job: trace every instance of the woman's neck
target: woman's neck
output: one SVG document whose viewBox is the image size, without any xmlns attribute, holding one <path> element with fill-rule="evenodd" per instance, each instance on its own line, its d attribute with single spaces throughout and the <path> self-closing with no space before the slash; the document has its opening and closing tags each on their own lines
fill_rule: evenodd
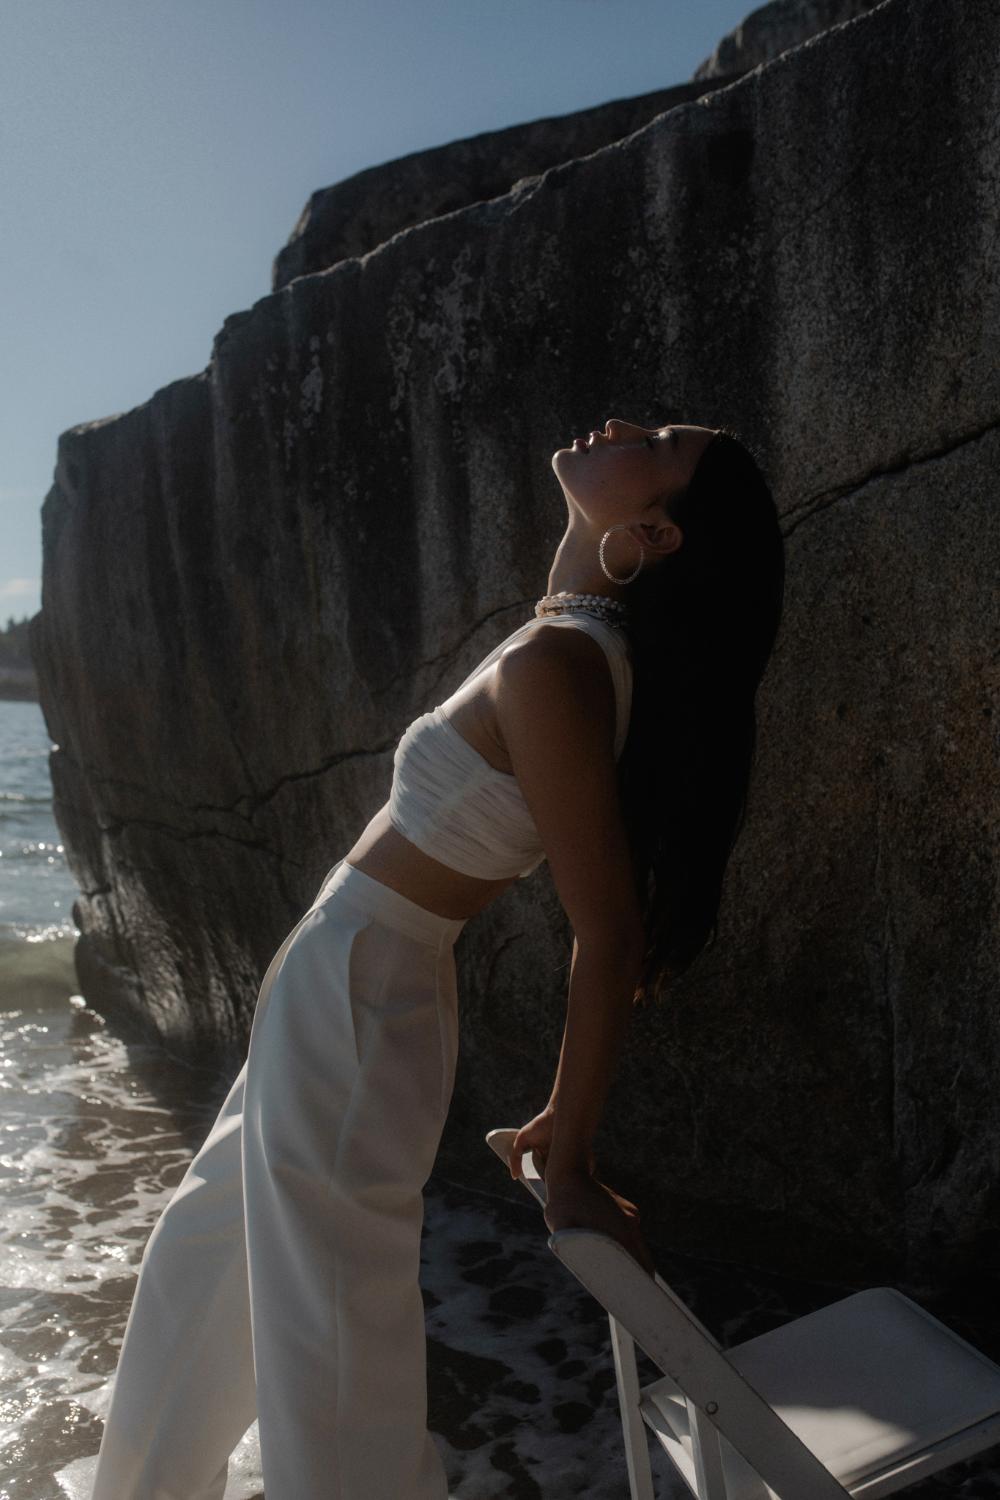
<svg viewBox="0 0 1000 1500">
<path fill-rule="evenodd" d="M 598 551 L 599 541 L 569 525 L 556 550 L 548 576 L 546 592 L 552 594 L 563 592 L 595 594 L 627 602 L 627 585 L 619 585 L 608 579 L 601 568 Z M 609 558 L 609 567 L 617 567 Z"/>
</svg>

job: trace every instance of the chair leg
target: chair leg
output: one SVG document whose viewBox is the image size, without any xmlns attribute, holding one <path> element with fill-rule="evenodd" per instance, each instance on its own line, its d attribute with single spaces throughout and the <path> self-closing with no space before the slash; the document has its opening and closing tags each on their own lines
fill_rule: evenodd
<svg viewBox="0 0 1000 1500">
<path fill-rule="evenodd" d="M 622 1421 L 631 1500 L 654 1500 L 647 1430 L 639 1408 L 640 1391 L 633 1338 L 614 1317 L 609 1315 L 610 1335 Z"/>
<path fill-rule="evenodd" d="M 688 1397 L 687 1407 L 698 1496 L 700 1500 L 727 1500 L 728 1490 L 722 1464 L 722 1456 L 718 1431 L 703 1411 Z"/>
</svg>

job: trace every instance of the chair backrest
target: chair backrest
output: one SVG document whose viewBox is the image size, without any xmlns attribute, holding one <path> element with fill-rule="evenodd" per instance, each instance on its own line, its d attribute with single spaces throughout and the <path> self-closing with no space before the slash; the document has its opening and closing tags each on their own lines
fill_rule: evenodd
<svg viewBox="0 0 1000 1500">
<path fill-rule="evenodd" d="M 667 1284 L 649 1275 L 616 1239 L 597 1230 L 569 1228 L 551 1233 L 548 1246 L 605 1309 L 743 1457 L 782 1500 L 842 1500 L 849 1494 L 744 1376 L 737 1371 L 709 1333 Z"/>
</svg>

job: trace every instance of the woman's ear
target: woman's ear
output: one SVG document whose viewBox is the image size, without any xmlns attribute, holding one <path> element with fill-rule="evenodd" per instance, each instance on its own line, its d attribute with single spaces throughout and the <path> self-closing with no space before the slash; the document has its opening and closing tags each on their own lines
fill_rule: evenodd
<svg viewBox="0 0 1000 1500">
<path fill-rule="evenodd" d="M 658 554 L 665 555 L 675 551 L 683 544 L 683 533 L 678 525 L 663 513 L 659 513 L 655 519 L 637 523 L 629 527 L 629 533 L 647 549 Z"/>
</svg>

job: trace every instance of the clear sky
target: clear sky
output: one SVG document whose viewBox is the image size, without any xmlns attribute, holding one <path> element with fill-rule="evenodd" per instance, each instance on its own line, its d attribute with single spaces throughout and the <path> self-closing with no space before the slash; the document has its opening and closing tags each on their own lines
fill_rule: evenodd
<svg viewBox="0 0 1000 1500">
<path fill-rule="evenodd" d="M 0 625 L 40 608 L 40 505 L 52 481 L 58 433 L 71 426 L 136 407 L 164 384 L 204 369 L 222 319 L 270 292 L 271 260 L 287 239 L 310 193 L 378 162 L 477 133 L 685 82 L 723 36 L 756 7 L 753 0 L 7 0 L 0 15 Z"/>
</svg>

